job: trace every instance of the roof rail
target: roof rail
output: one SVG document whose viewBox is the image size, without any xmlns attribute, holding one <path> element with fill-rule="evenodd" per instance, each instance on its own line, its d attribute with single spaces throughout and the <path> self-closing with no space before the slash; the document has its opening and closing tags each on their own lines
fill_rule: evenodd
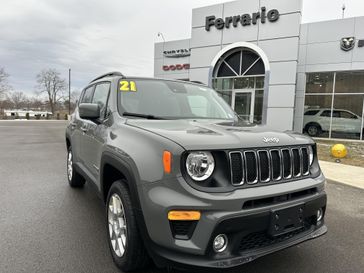
<svg viewBox="0 0 364 273">
<path fill-rule="evenodd" d="M 91 83 L 97 80 L 101 79 L 105 77 L 114 76 L 121 76 L 122 78 L 126 78 L 125 77 L 122 73 L 117 71 L 112 71 L 114 72 L 109 72 L 98 77 L 94 79 L 89 83 Z"/>
</svg>

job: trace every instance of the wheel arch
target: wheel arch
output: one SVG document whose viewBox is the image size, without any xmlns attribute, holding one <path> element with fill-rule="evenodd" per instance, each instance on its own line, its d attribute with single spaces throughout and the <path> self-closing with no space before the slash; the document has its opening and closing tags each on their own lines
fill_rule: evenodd
<svg viewBox="0 0 364 273">
<path fill-rule="evenodd" d="M 100 189 L 102 198 L 105 204 L 107 198 L 108 192 L 113 182 L 117 180 L 123 179 L 126 181 L 126 185 L 129 189 L 134 205 L 140 206 L 139 201 L 136 184 L 137 180 L 136 176 L 133 172 L 129 163 L 126 162 L 119 157 L 109 152 L 105 152 L 102 156 L 100 170 Z"/>
<path fill-rule="evenodd" d="M 138 225 L 140 231 L 144 241 L 144 244 L 150 256 L 155 260 L 155 254 L 151 248 L 152 242 L 148 233 L 144 218 L 137 187 L 137 183 L 139 176 L 133 172 L 131 167 L 129 163 L 122 159 L 118 156 L 110 152 L 105 151 L 102 156 L 100 168 L 100 194 L 104 203 L 106 204 L 108 192 L 113 182 L 117 180 L 124 179 L 129 190 L 133 207 L 135 208 L 136 218 Z M 110 171 L 114 171 L 114 174 L 110 175 Z M 111 178 L 117 178 L 114 180 Z"/>
<path fill-rule="evenodd" d="M 321 131 L 322 129 L 322 128 L 320 124 L 318 122 L 314 121 L 312 121 L 308 122 L 305 126 L 305 130 L 307 130 L 308 126 L 313 125 L 317 126 Z"/>
<path fill-rule="evenodd" d="M 65 137 L 66 143 L 66 145 L 67 151 L 68 149 L 71 145 L 71 138 L 68 133 L 67 131 Z"/>
</svg>

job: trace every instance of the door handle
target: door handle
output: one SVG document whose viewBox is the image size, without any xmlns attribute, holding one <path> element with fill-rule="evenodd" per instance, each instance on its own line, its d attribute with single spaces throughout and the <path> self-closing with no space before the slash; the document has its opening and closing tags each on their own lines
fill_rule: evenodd
<svg viewBox="0 0 364 273">
<path fill-rule="evenodd" d="M 89 130 L 87 128 L 83 127 L 80 128 L 83 133 L 85 133 Z"/>
<path fill-rule="evenodd" d="M 73 130 L 77 125 L 77 123 L 73 122 L 70 123 L 70 124 Z"/>
</svg>

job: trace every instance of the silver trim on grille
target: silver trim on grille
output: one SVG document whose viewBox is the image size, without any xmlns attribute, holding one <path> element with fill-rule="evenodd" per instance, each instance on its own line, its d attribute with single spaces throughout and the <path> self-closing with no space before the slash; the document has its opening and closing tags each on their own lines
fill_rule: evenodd
<svg viewBox="0 0 364 273">
<path fill-rule="evenodd" d="M 269 154 L 268 150 L 258 150 L 256 154 L 257 155 L 258 167 L 259 173 L 258 171 L 259 180 L 260 182 L 265 183 L 270 181 L 271 179 L 271 161 L 272 161 L 270 157 L 270 152 Z M 267 154 L 268 162 L 267 161 L 268 169 L 268 178 L 264 180 L 262 180 L 261 175 L 261 166 L 260 157 L 260 153 L 265 153 Z"/>
<path fill-rule="evenodd" d="M 292 176 L 293 169 L 292 162 L 293 162 L 292 159 L 292 154 L 290 149 L 286 148 L 287 149 L 281 149 L 282 157 L 282 161 L 283 159 L 282 164 L 283 171 L 282 173 L 283 179 L 290 179 Z M 284 162 L 283 151 L 288 151 L 290 164 L 290 172 L 288 176 L 285 176 L 284 173 Z"/>
<path fill-rule="evenodd" d="M 234 183 L 233 180 L 233 172 L 231 164 L 232 160 L 231 158 L 231 154 L 236 153 L 240 154 L 241 160 L 242 160 L 242 164 L 244 164 L 244 158 L 242 152 L 238 151 L 231 151 L 233 152 L 229 152 L 230 166 L 231 181 L 232 185 L 237 186 L 243 185 L 244 184 L 245 172 L 245 168 L 242 168 L 242 178 L 241 182 L 237 183 Z"/>
<path fill-rule="evenodd" d="M 270 149 L 271 167 L 272 172 L 271 177 L 273 181 L 278 181 L 282 179 L 283 167 L 283 163 L 282 165 L 283 160 L 283 156 L 282 155 L 281 150 L 277 149 L 272 149 L 271 151 Z M 279 176 L 276 178 L 273 177 L 273 163 L 272 152 L 278 152 L 279 159 L 280 161 L 280 165 L 279 163 L 280 169 Z"/>
<path fill-rule="evenodd" d="M 258 181 L 258 166 L 257 155 L 255 151 L 251 150 L 247 151 L 244 151 L 244 164 L 246 172 L 247 170 L 247 165 L 246 154 L 249 153 L 253 153 L 255 158 L 256 174 L 255 180 L 254 181 L 250 181 L 249 183 L 248 179 L 248 175 L 246 175 L 246 180 L 247 184 L 252 185 L 252 184 L 256 184 Z"/>
<path fill-rule="evenodd" d="M 307 172 L 303 173 L 304 166 L 303 159 L 304 157 L 303 150 L 306 150 L 306 156 L 308 157 L 308 146 L 298 146 L 296 147 L 282 148 L 278 148 L 254 150 L 232 151 L 229 152 L 230 168 L 231 182 L 233 186 L 239 186 L 245 184 L 253 185 L 259 182 L 264 183 L 274 182 L 282 180 L 288 180 L 294 178 L 298 178 L 302 176 L 306 176 L 310 174 L 309 160 L 307 157 Z M 238 183 L 233 183 L 233 179 L 234 175 L 232 167 L 232 160 L 231 156 L 233 153 L 237 153 L 240 155 L 242 163 L 241 168 L 242 181 Z M 248 181 L 249 170 L 247 166 L 248 162 L 246 155 L 248 153 L 253 153 L 255 162 L 255 167 L 256 175 L 254 181 Z M 261 157 L 260 153 L 266 153 L 268 160 L 268 178 L 262 181 L 261 174 Z M 278 152 L 279 159 L 280 163 L 279 172 L 279 177 L 273 178 L 274 173 L 272 152 Z M 288 151 L 289 161 L 289 175 L 284 177 L 284 158 L 283 154 Z M 298 151 L 298 156 L 300 165 L 298 174 L 294 175 L 295 172 L 294 167 L 294 159 L 293 152 L 294 150 Z"/>
<path fill-rule="evenodd" d="M 300 177 L 302 172 L 301 163 L 301 158 L 300 149 L 298 148 L 292 148 L 291 151 L 292 155 L 291 159 L 292 165 L 292 173 L 295 178 L 298 177 Z M 298 153 L 299 163 L 300 163 L 299 170 L 297 175 L 295 175 L 295 170 L 296 172 L 295 168 L 294 159 L 294 151 L 296 151 L 296 149 Z"/>
<path fill-rule="evenodd" d="M 309 164 L 309 158 L 307 158 L 307 168 L 307 172 L 303 173 L 303 155 L 302 151 L 305 150 L 306 150 L 307 157 L 308 157 L 308 148 L 306 147 L 302 147 L 300 148 L 301 156 L 301 160 L 302 158 L 301 164 L 301 168 L 302 166 L 301 171 L 302 175 L 305 176 L 309 174 L 310 165 Z"/>
</svg>

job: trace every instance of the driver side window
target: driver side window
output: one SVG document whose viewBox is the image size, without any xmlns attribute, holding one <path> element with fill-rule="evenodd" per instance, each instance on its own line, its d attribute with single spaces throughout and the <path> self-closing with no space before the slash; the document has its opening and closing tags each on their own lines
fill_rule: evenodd
<svg viewBox="0 0 364 273">
<path fill-rule="evenodd" d="M 104 82 L 96 85 L 92 101 L 92 103 L 98 104 L 100 107 L 100 116 L 101 118 L 105 118 L 106 115 L 107 103 L 108 98 L 109 94 L 110 87 L 110 83 L 106 82 Z"/>
</svg>

